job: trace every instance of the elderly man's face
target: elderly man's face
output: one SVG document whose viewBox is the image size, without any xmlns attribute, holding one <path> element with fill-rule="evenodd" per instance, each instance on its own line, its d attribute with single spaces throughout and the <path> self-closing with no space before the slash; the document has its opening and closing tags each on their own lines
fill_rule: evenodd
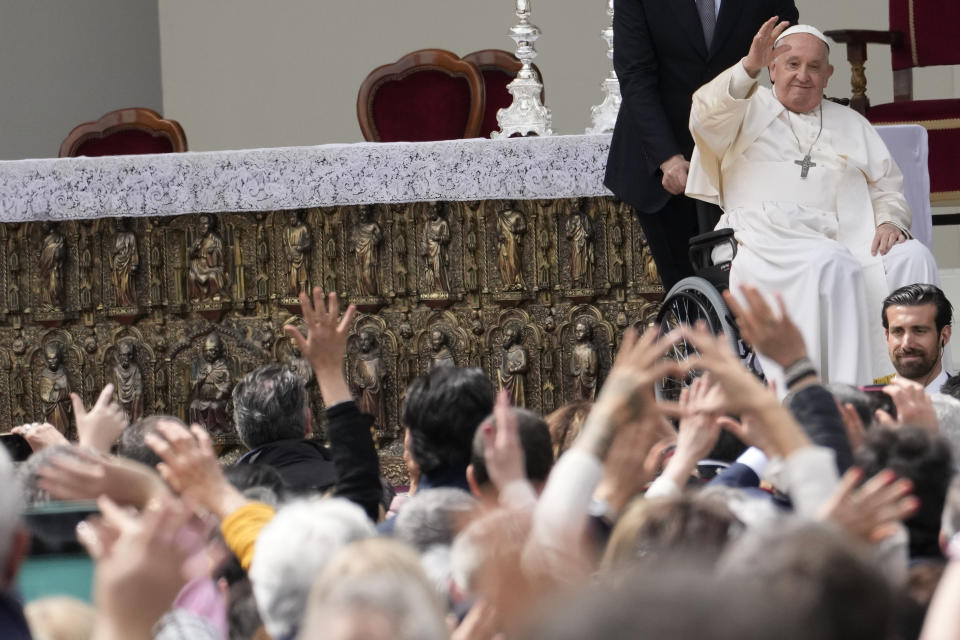
<svg viewBox="0 0 960 640">
<path fill-rule="evenodd" d="M 889 354 L 895 369 L 901 377 L 924 384 L 937 375 L 943 346 L 950 340 L 950 325 L 945 326 L 941 333 L 936 330 L 936 306 L 931 304 L 908 306 L 893 305 L 887 308 L 886 313 L 888 328 L 886 335 Z"/>
<path fill-rule="evenodd" d="M 776 95 L 782 104 L 791 111 L 798 113 L 806 113 L 817 107 L 821 102 L 824 90 L 833 72 L 833 68 L 829 63 L 827 46 L 818 38 L 808 33 L 796 33 L 782 39 L 780 44 L 789 44 L 791 49 L 776 58 L 770 67 L 770 73 Z"/>
</svg>

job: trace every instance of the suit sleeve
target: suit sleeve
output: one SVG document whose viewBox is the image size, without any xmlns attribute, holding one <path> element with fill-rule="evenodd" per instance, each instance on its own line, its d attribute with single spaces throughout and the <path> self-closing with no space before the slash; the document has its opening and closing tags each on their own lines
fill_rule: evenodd
<svg viewBox="0 0 960 640">
<path fill-rule="evenodd" d="M 373 521 L 377 523 L 382 489 L 379 478 L 379 462 L 371 431 L 373 423 L 373 417 L 361 412 L 353 400 L 337 404 L 326 409 L 327 425 L 327 436 L 330 443 L 331 456 L 337 473 L 337 481 L 335 495 L 348 499 L 362 507 Z"/>
<path fill-rule="evenodd" d="M 663 162 L 671 157 L 681 153 L 681 148 L 671 130 L 661 99 L 658 87 L 659 68 L 641 0 L 615 0 L 614 26 L 614 67 L 620 83 L 622 102 L 621 108 L 628 111 L 641 138 L 649 174 L 655 173 Z"/>
<path fill-rule="evenodd" d="M 771 13 L 771 17 L 776 14 L 781 21 L 787 20 L 792 25 L 798 24 L 799 18 L 798 8 L 797 10 L 794 0 L 774 0 L 773 7 L 775 13 Z"/>
</svg>

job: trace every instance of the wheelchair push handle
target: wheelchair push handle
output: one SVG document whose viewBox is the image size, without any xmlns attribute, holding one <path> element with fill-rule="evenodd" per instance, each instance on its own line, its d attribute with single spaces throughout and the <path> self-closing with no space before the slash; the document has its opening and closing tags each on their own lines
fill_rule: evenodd
<svg viewBox="0 0 960 640">
<path fill-rule="evenodd" d="M 692 237 L 689 241 L 689 259 L 696 272 L 712 266 L 721 266 L 712 264 L 711 253 L 714 248 L 723 244 L 729 244 L 732 250 L 731 259 L 736 255 L 738 246 L 735 238 L 733 229 L 726 228 L 705 233 Z"/>
</svg>

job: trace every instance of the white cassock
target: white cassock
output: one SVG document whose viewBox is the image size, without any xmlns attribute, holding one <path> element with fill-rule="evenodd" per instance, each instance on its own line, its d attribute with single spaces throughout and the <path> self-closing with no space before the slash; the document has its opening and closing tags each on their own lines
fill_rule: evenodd
<svg viewBox="0 0 960 640">
<path fill-rule="evenodd" d="M 725 212 L 716 228 L 734 228 L 739 247 L 730 272 L 731 289 L 744 282 L 782 295 L 790 315 L 803 334 L 809 354 L 826 381 L 865 385 L 894 371 L 886 350 L 880 316 L 882 300 L 890 291 L 905 284 L 939 282 L 935 261 L 926 246 L 913 238 L 895 246 L 883 257 L 869 255 L 877 225 L 892 222 L 910 239 L 911 212 L 903 196 L 903 178 L 884 143 L 867 120 L 849 108 L 824 100 L 822 104 L 822 134 L 820 108 L 802 115 L 787 111 L 770 89 L 759 87 L 739 62 L 695 93 L 689 126 L 696 143 L 687 183 L 687 195 L 721 205 Z M 778 379 L 783 373 L 768 359 L 760 359 L 768 378 Z M 812 166 L 802 178 L 800 161 L 810 148 Z"/>
</svg>

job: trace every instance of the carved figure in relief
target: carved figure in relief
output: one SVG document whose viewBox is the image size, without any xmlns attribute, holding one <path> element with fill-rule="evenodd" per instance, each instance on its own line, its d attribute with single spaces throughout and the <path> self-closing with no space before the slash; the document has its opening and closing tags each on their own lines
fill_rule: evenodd
<svg viewBox="0 0 960 640">
<path fill-rule="evenodd" d="M 449 339 L 446 333 L 440 329 L 434 328 L 430 333 L 431 361 L 429 368 L 430 370 L 442 366 L 457 366 L 449 344 Z"/>
<path fill-rule="evenodd" d="M 202 353 L 203 362 L 199 368 L 192 389 L 192 397 L 189 409 L 189 420 L 201 424 L 212 434 L 223 433 L 231 433 L 233 429 L 230 406 L 230 400 L 234 382 L 225 354 L 225 349 L 221 339 L 214 331 L 205 338 Z"/>
<path fill-rule="evenodd" d="M 586 200 L 581 198 L 577 202 L 577 209 L 568 220 L 566 226 L 566 238 L 570 240 L 571 250 L 571 278 L 575 286 L 582 286 L 589 282 L 594 264 L 594 250 L 593 245 L 594 229 L 586 210 Z"/>
<path fill-rule="evenodd" d="M 356 258 L 357 292 L 360 296 L 377 296 L 380 292 L 380 284 L 377 270 L 378 266 L 378 249 L 383 240 L 382 229 L 375 219 L 373 207 L 369 205 L 362 205 L 359 211 L 360 220 L 354 235 L 354 250 Z"/>
<path fill-rule="evenodd" d="M 189 250 L 188 291 L 192 300 L 208 299 L 216 301 L 230 297 L 228 292 L 230 281 L 226 268 L 225 249 L 224 242 L 217 230 L 216 218 L 207 214 L 202 214 L 199 219 L 200 235 Z"/>
<path fill-rule="evenodd" d="M 43 305 L 57 307 L 62 307 L 64 284 L 63 274 L 66 255 L 66 249 L 65 238 L 54 225 L 45 224 L 43 228 L 44 234 L 41 243 L 40 253 L 38 261 L 40 285 L 40 300 Z"/>
<path fill-rule="evenodd" d="M 373 331 L 366 329 L 359 333 L 358 357 L 354 367 L 354 382 L 359 391 L 358 407 L 363 412 L 373 416 L 375 427 L 384 430 L 387 426 L 386 400 L 384 390 L 384 382 L 387 373 L 376 336 Z"/>
<path fill-rule="evenodd" d="M 119 217 L 116 221 L 116 231 L 113 237 L 113 244 L 110 256 L 110 263 L 117 305 L 121 307 L 133 306 L 136 300 L 134 276 L 139 266 L 140 261 L 135 234 L 130 229 L 128 223 Z"/>
<path fill-rule="evenodd" d="M 137 358 L 137 347 L 135 342 L 130 338 L 119 341 L 116 352 L 116 362 L 112 372 L 112 379 L 115 389 L 115 399 L 124 412 L 129 422 L 133 423 L 141 418 L 144 412 L 144 397 L 143 378 Z"/>
<path fill-rule="evenodd" d="M 596 347 L 592 344 L 593 333 L 592 326 L 585 320 L 580 320 L 576 322 L 574 334 L 576 342 L 571 356 L 570 369 L 573 379 L 573 386 L 574 396 L 571 401 L 594 401 L 598 379 L 599 359 Z"/>
<path fill-rule="evenodd" d="M 421 250 L 421 254 L 425 259 L 425 283 L 427 288 L 439 293 L 450 293 L 447 271 L 449 261 L 447 253 L 451 238 L 449 224 L 444 217 L 443 203 L 433 201 L 429 206 L 429 219 L 424 226 Z"/>
<path fill-rule="evenodd" d="M 301 292 L 308 292 L 310 288 L 309 279 L 310 256 L 309 251 L 312 245 L 312 239 L 307 225 L 303 221 L 301 211 L 290 211 L 288 217 L 288 223 L 283 232 L 283 241 L 284 251 L 289 264 L 287 288 L 287 295 L 295 297 Z"/>
<path fill-rule="evenodd" d="M 522 333 L 520 327 L 516 325 L 508 325 L 503 331 L 503 353 L 501 357 L 501 364 L 497 373 L 499 388 L 508 392 L 513 405 L 519 407 L 525 407 L 525 377 L 529 370 L 528 354 L 526 349 L 522 344 Z"/>
<path fill-rule="evenodd" d="M 44 361 L 46 366 L 41 373 L 39 383 L 39 396 L 45 421 L 54 426 L 57 430 L 66 435 L 69 429 L 71 407 L 70 394 L 71 390 L 64 363 L 64 345 L 58 341 L 50 341 L 44 348 Z"/>
<path fill-rule="evenodd" d="M 499 273 L 503 287 L 509 290 L 523 289 L 522 268 L 522 236 L 526 230 L 526 223 L 523 215 L 517 208 L 516 202 L 511 201 L 508 207 L 499 213 L 498 220 L 499 245 L 498 258 Z"/>
</svg>

